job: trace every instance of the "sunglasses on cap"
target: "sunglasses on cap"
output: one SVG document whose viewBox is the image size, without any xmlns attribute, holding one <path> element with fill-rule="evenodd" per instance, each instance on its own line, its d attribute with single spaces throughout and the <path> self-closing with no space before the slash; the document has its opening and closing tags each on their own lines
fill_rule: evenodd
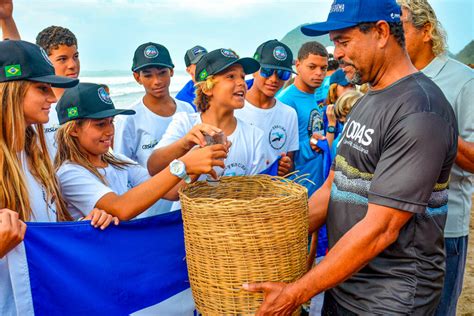
<svg viewBox="0 0 474 316">
<path fill-rule="evenodd" d="M 287 70 L 276 69 L 272 68 L 266 68 L 262 67 L 261 69 L 260 67 L 260 75 L 264 78 L 268 78 L 270 77 L 276 72 L 279 79 L 286 81 L 287 80 L 291 77 L 291 72 Z"/>
</svg>

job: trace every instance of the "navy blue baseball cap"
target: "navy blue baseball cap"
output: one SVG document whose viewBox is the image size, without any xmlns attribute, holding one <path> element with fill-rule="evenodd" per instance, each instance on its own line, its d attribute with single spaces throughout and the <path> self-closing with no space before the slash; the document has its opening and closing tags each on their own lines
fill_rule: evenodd
<svg viewBox="0 0 474 316">
<path fill-rule="evenodd" d="M 330 85 L 334 84 L 335 83 L 341 86 L 348 86 L 350 83 L 347 79 L 345 74 L 343 70 L 341 69 L 337 69 L 330 77 Z"/>
<path fill-rule="evenodd" d="M 57 113 L 59 122 L 61 125 L 69 121 L 80 119 L 101 119 L 111 117 L 118 115 L 131 115 L 135 114 L 135 110 L 125 109 L 116 109 L 111 99 L 109 94 L 103 85 L 91 83 L 80 83 L 75 87 L 66 90 L 56 106 Z"/>
<path fill-rule="evenodd" d="M 21 80 L 48 83 L 53 87 L 64 88 L 69 88 L 78 84 L 79 80 L 66 77 L 56 76 L 54 68 L 46 52 L 40 46 L 26 41 L 18 40 L 5 40 L 0 42 L 0 82 L 7 82 Z"/>
<path fill-rule="evenodd" d="M 252 58 L 246 57 L 240 58 L 234 51 L 230 49 L 217 49 L 203 55 L 203 56 L 196 65 L 195 80 L 197 82 L 206 80 L 208 76 L 220 73 L 231 66 L 235 64 L 240 64 L 243 68 L 245 74 L 250 74 L 255 72 L 259 70 L 260 66 L 259 62 Z"/>
<path fill-rule="evenodd" d="M 389 22 L 400 22 L 401 9 L 395 0 L 335 0 L 332 5 L 326 22 L 315 23 L 301 27 L 302 33 L 309 36 L 318 36 L 326 34 L 332 31 L 353 27 L 361 23 L 370 22 L 376 22 L 382 20 Z"/>
<path fill-rule="evenodd" d="M 143 69 L 150 67 L 164 67 L 172 69 L 174 68 L 169 51 L 165 46 L 153 42 L 149 42 L 141 45 L 136 49 L 134 54 L 132 68 L 132 72 L 137 72 Z"/>
</svg>

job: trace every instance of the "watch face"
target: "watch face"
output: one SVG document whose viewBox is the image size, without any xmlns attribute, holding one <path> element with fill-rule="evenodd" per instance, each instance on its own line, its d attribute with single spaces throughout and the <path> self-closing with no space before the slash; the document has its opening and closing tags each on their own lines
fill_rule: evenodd
<svg viewBox="0 0 474 316">
<path fill-rule="evenodd" d="M 184 170 L 184 163 L 183 163 L 180 161 L 176 160 L 172 162 L 170 166 L 171 172 L 176 175 L 180 176 L 183 174 Z"/>
</svg>

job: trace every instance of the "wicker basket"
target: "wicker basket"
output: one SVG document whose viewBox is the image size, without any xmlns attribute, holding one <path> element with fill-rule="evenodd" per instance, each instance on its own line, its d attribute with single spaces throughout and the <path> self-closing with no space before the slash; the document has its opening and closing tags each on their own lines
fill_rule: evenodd
<svg viewBox="0 0 474 316">
<path fill-rule="evenodd" d="M 203 315 L 254 315 L 263 300 L 263 294 L 242 291 L 242 283 L 270 281 L 292 282 L 302 276 L 306 268 L 308 233 L 308 217 L 307 192 L 304 187 L 283 178 L 259 175 L 247 177 L 223 177 L 218 186 L 211 186 L 205 182 L 197 182 L 180 190 L 180 195 L 184 225 L 186 253 L 190 283 L 197 308 Z"/>
</svg>

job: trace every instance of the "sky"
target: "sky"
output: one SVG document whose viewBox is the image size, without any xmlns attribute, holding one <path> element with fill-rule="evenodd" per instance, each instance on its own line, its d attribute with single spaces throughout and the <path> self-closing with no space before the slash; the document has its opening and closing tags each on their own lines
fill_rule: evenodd
<svg viewBox="0 0 474 316">
<path fill-rule="evenodd" d="M 177 70 L 184 69 L 184 55 L 186 50 L 196 45 L 201 45 L 210 50 L 220 48 L 232 48 L 241 56 L 252 56 L 257 46 L 268 39 L 281 39 L 287 32 L 304 23 L 317 22 L 326 20 L 332 0 L 295 1 L 291 0 L 34 0 L 14 0 L 14 17 L 23 39 L 34 42 L 38 32 L 48 26 L 55 25 L 66 27 L 73 31 L 78 39 L 82 70 L 92 71 L 109 70 L 130 70 L 134 51 L 140 44 L 152 41 L 168 47 Z M 448 44 L 451 52 L 457 53 L 474 38 L 474 0 L 431 0 L 430 2 L 448 33 Z"/>
</svg>

